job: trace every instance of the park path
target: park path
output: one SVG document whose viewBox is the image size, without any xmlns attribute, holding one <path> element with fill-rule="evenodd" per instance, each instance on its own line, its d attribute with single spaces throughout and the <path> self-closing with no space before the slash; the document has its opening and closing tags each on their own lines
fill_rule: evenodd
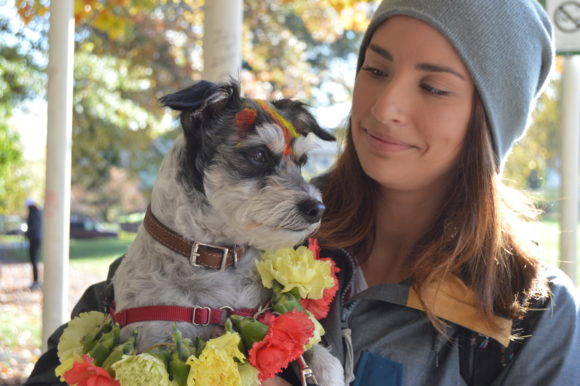
<svg viewBox="0 0 580 386">
<path fill-rule="evenodd" d="M 32 336 L 36 333 L 40 335 L 42 314 L 42 291 L 30 291 L 28 288 L 31 283 L 32 274 L 30 263 L 12 263 L 0 262 L 0 317 L 4 320 L 10 315 L 11 325 L 0 325 L 0 385 L 20 385 L 28 377 L 41 353 L 40 346 L 38 348 L 39 336 Z M 71 266 L 69 278 L 69 312 L 89 285 L 104 279 L 106 275 L 106 266 L 103 270 L 91 271 L 83 270 Z M 3 340 L 6 336 L 17 341 L 17 346 L 9 348 Z"/>
</svg>

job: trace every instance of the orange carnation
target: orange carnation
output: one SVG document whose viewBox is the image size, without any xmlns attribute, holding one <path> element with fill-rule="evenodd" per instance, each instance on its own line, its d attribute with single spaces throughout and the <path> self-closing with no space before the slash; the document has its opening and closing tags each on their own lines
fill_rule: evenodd
<svg viewBox="0 0 580 386">
<path fill-rule="evenodd" d="M 106 369 L 93 365 L 93 358 L 85 354 L 82 357 L 82 362 L 74 362 L 73 367 L 64 373 L 63 376 L 65 380 L 69 385 L 84 386 L 120 386 L 119 382 L 113 379 Z"/>
<path fill-rule="evenodd" d="M 259 372 L 259 377 L 260 381 L 270 378 L 288 366 L 289 363 L 297 359 L 304 351 L 305 346 L 314 334 L 314 325 L 306 313 L 293 310 L 273 319 L 263 340 L 255 343 L 249 351 L 249 361 Z"/>
</svg>

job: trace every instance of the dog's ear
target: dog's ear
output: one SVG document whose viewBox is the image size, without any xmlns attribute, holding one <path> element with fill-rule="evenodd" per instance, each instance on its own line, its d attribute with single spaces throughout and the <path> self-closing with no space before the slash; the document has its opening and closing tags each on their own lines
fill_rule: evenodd
<svg viewBox="0 0 580 386">
<path fill-rule="evenodd" d="M 239 102 L 240 98 L 239 86 L 237 82 L 233 80 L 223 83 L 216 84 L 208 81 L 202 80 L 189 87 L 172 94 L 167 95 L 159 99 L 163 105 L 182 112 L 190 113 L 207 112 L 211 114 L 219 112 L 234 100 Z"/>
<path fill-rule="evenodd" d="M 203 178 L 205 169 L 213 157 L 215 150 L 215 142 L 220 140 L 221 136 L 205 135 L 214 128 L 220 129 L 220 125 L 215 123 L 219 116 L 230 107 L 235 108 L 242 103 L 239 93 L 239 85 L 234 79 L 228 82 L 216 84 L 208 81 L 200 81 L 185 89 L 165 96 L 159 100 L 162 104 L 176 110 L 181 111 L 180 119 L 186 141 L 186 150 L 183 157 L 183 166 L 181 170 L 183 181 L 204 194 Z"/>
<path fill-rule="evenodd" d="M 282 115 L 293 124 L 297 131 L 304 136 L 311 132 L 321 139 L 328 141 L 335 141 L 336 139 L 334 136 L 319 126 L 316 120 L 313 116 L 307 109 L 307 105 L 302 102 L 288 99 L 283 99 L 271 102 Z"/>
</svg>

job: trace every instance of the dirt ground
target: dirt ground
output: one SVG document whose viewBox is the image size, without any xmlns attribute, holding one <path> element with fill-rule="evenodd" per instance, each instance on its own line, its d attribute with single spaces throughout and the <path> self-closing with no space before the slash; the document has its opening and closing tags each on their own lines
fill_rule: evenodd
<svg viewBox="0 0 580 386">
<path fill-rule="evenodd" d="M 14 315 L 14 320 L 21 321 L 37 327 L 37 331 L 41 331 L 42 314 L 42 291 L 31 291 L 27 288 L 31 285 L 32 274 L 30 263 L 12 263 L 0 262 L 0 315 Z M 32 370 L 35 363 L 41 354 L 41 349 L 33 342 L 38 342 L 40 338 L 32 336 L 29 328 L 19 328 L 20 322 L 18 326 L 0 326 L 1 330 L 15 333 L 13 337 L 18 342 L 16 347 L 9 348 L 0 336 L 0 385 L 19 385 L 24 382 Z M 85 290 L 91 284 L 103 280 L 104 276 L 103 272 L 89 272 L 71 267 L 69 281 L 70 286 L 69 297 L 69 312 Z"/>
</svg>

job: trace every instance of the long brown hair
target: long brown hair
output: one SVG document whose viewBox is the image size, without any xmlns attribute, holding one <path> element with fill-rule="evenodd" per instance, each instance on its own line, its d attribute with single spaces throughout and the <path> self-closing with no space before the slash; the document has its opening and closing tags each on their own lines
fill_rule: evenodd
<svg viewBox="0 0 580 386">
<path fill-rule="evenodd" d="M 472 289 L 479 300 L 480 311 L 489 317 L 496 314 L 515 319 L 524 314 L 530 298 L 545 295 L 547 290 L 544 282 L 540 278 L 540 261 L 534 254 L 530 242 L 518 238 L 514 221 L 524 211 L 511 204 L 514 199 L 499 179 L 494 158 L 493 146 L 483 107 L 476 91 L 473 97 L 473 109 L 469 126 L 450 190 L 433 226 L 421 239 L 410 255 L 412 277 L 414 285 L 421 297 L 423 285 L 442 278 L 449 274 L 456 274 Z M 364 173 L 356 154 L 349 125 L 345 148 L 334 167 L 324 181 L 323 199 L 327 209 L 317 236 L 323 246 L 345 248 L 361 261 L 368 257 L 375 239 L 376 203 L 378 184 Z"/>
</svg>

